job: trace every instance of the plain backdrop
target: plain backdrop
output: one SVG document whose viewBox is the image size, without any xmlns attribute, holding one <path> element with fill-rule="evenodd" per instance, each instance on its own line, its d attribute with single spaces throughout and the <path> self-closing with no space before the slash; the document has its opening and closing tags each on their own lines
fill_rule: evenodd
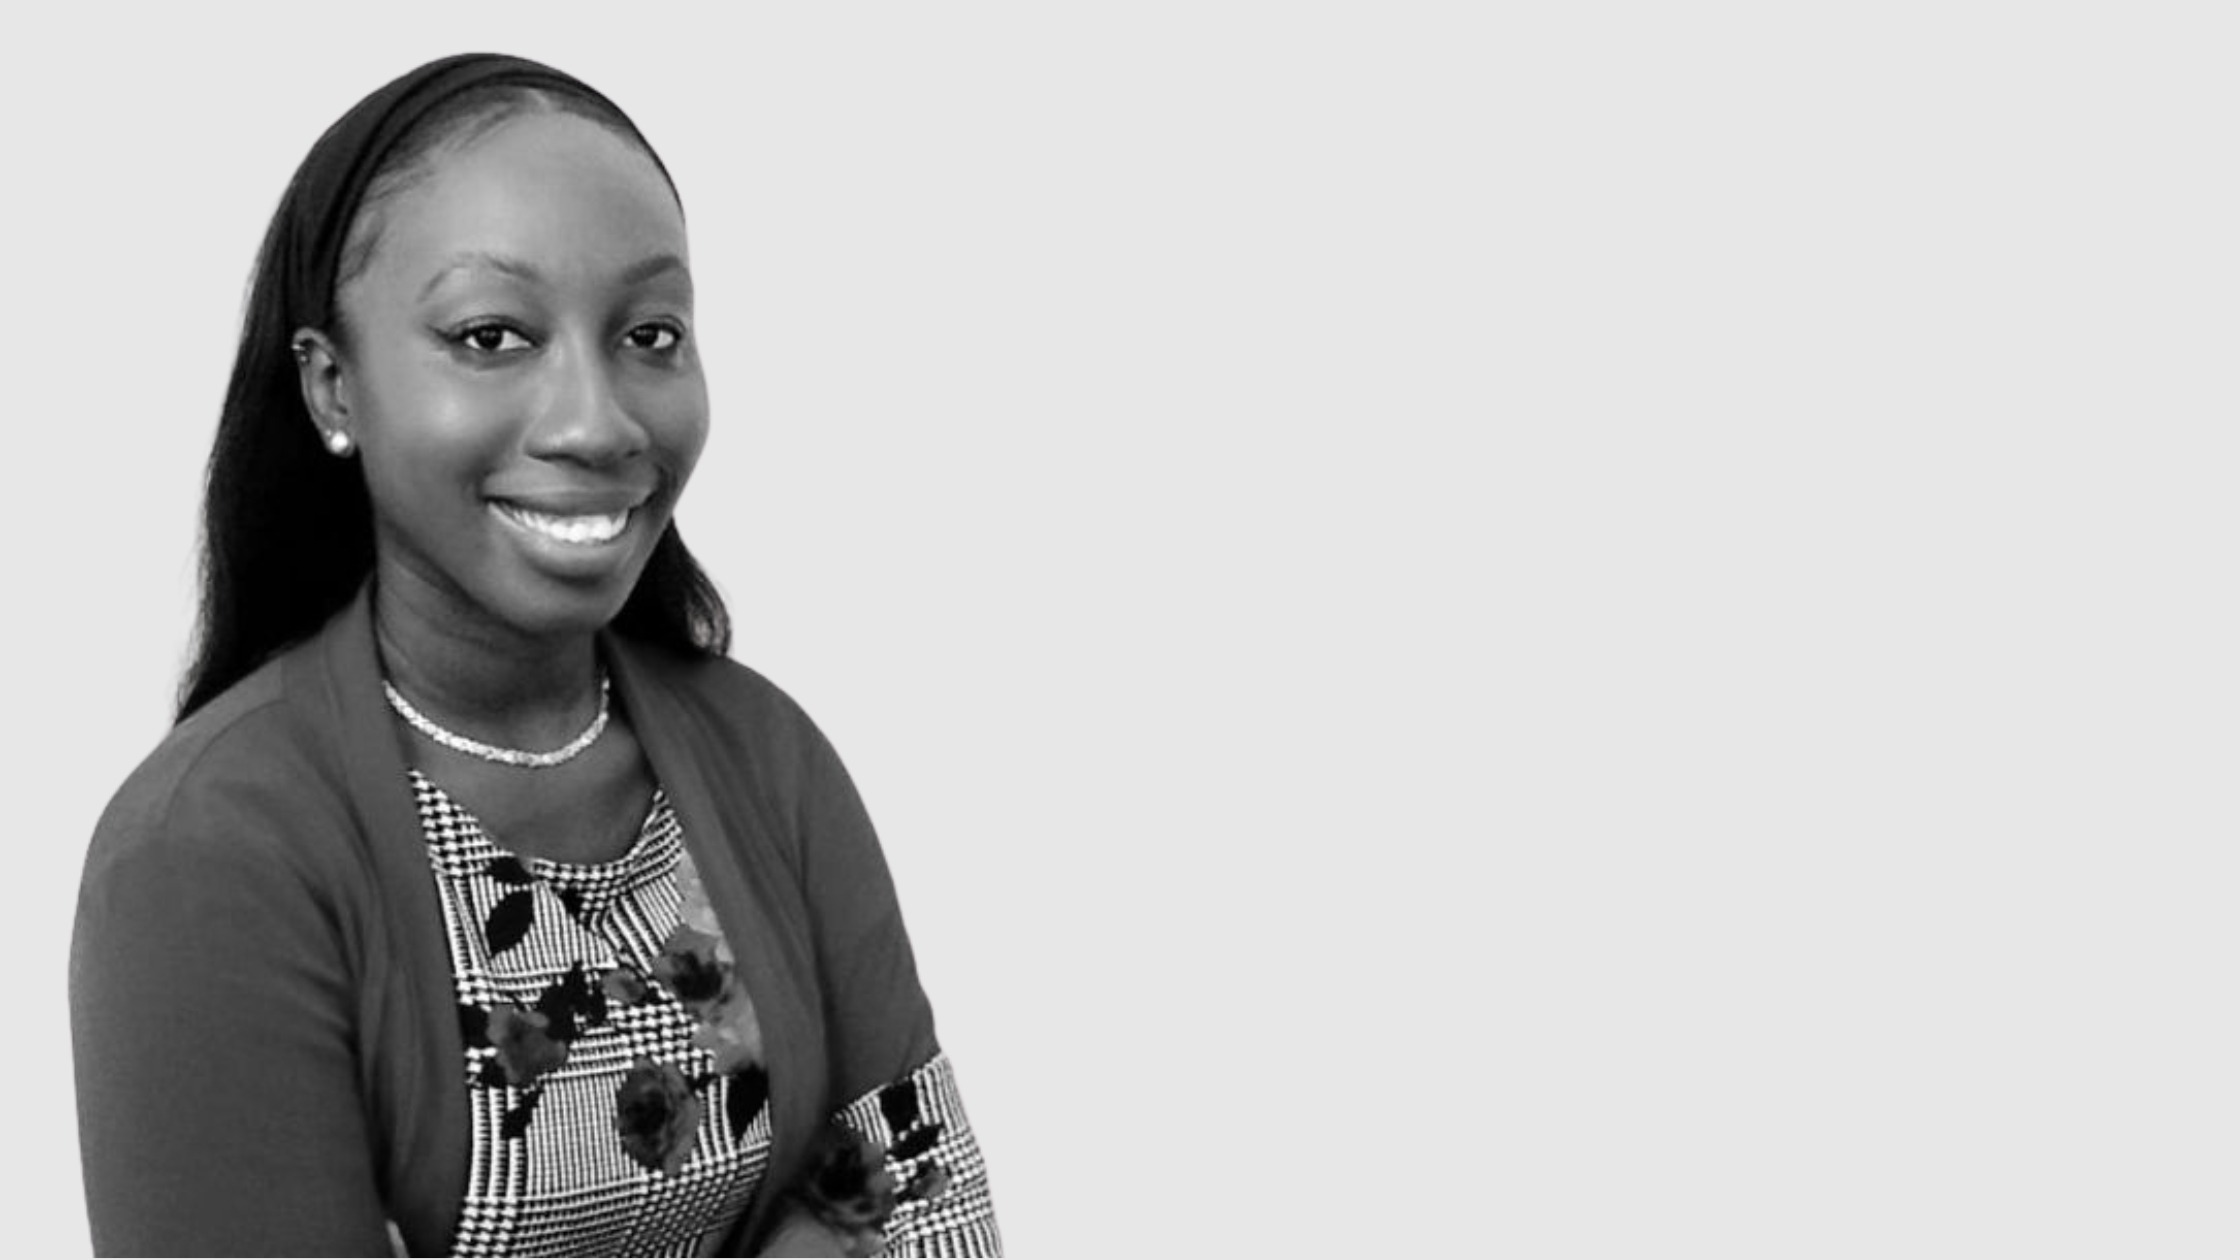
<svg viewBox="0 0 2240 1260">
<path fill-rule="evenodd" d="M 879 824 L 1016 1255 L 1413 1248 L 1522 1256 L 2231 1255 L 2240 1125 L 2234 981 L 2236 675 L 2234 42 L 2206 4 L 1250 5 L 38 5 L 0 23 L 9 556 L 6 706 L 9 1240 L 24 1255 L 85 1251 L 65 1022 L 65 953 L 84 842 L 110 792 L 162 735 L 189 628 L 196 500 L 253 251 L 286 179 L 323 127 L 378 84 L 433 56 L 484 48 L 548 60 L 620 101 L 664 155 L 687 205 L 715 430 L 679 520 L 736 614 L 738 655 L 788 689 L 832 735 Z"/>
</svg>

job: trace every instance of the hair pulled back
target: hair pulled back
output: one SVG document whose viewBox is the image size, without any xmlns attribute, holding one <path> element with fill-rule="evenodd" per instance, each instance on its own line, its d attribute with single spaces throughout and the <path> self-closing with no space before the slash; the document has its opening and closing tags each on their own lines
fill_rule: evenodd
<svg viewBox="0 0 2240 1260">
<path fill-rule="evenodd" d="M 312 634 L 351 600 L 373 570 L 373 517 L 359 461 L 334 458 L 319 442 L 306 408 L 290 343 L 297 327 L 318 327 L 348 344 L 334 296 L 365 265 L 379 236 L 381 204 L 410 182 L 434 148 L 525 112 L 558 111 L 586 117 L 633 141 L 669 176 L 655 152 L 619 107 L 581 81 L 534 62 L 489 54 L 466 54 L 425 64 L 371 94 L 329 128 L 297 168 L 258 253 L 238 348 L 208 468 L 202 522 L 199 613 L 193 656 L 181 685 L 177 716 L 181 721 L 280 651 Z M 720 654 L 729 651 L 729 617 L 720 595 L 686 548 L 672 519 L 613 626 L 638 638 L 694 652 Z"/>
</svg>

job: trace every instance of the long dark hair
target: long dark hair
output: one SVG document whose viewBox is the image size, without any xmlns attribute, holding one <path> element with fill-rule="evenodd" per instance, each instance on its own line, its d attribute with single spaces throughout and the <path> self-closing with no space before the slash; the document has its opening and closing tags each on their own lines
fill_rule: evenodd
<svg viewBox="0 0 2240 1260">
<path fill-rule="evenodd" d="M 579 80 L 530 61 L 472 53 L 424 65 L 363 100 L 321 137 L 292 179 L 260 247 L 235 361 L 208 467 L 203 517 L 200 604 L 193 658 L 180 687 L 178 719 L 184 719 L 281 650 L 311 635 L 352 599 L 373 568 L 373 517 L 359 461 L 334 458 L 318 441 L 304 401 L 289 341 L 297 328 L 313 325 L 345 341 L 334 292 L 370 258 L 379 206 L 409 181 L 428 152 L 447 139 L 531 109 L 581 114 L 631 140 L 669 172 L 621 109 Z M 730 618 L 718 591 L 689 553 L 672 519 L 614 624 L 620 632 L 692 652 L 722 655 L 730 649 Z"/>
</svg>

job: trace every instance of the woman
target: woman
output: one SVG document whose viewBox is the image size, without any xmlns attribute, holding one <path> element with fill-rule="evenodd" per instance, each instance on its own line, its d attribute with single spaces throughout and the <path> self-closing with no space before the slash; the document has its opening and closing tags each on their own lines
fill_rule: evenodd
<svg viewBox="0 0 2240 1260">
<path fill-rule="evenodd" d="M 749 1253 L 990 1252 L 998 1245 L 984 1169 L 933 1026 L 876 837 L 840 761 L 800 708 L 754 673 L 729 661 L 726 612 L 670 521 L 708 426 L 683 218 L 665 168 L 623 113 L 584 83 L 522 59 L 470 54 L 418 68 L 364 100 L 322 137 L 297 173 L 265 239 L 210 469 L 201 635 L 175 728 L 110 803 L 89 853 L 72 953 L 72 1002 L 82 1148 L 95 1247 L 105 1253 Z"/>
</svg>

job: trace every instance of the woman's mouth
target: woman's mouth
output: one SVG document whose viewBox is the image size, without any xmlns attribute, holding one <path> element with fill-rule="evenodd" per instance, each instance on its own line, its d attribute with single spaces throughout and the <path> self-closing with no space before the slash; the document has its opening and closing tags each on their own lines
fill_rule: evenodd
<svg viewBox="0 0 2240 1260">
<path fill-rule="evenodd" d="M 613 541 L 622 534 L 634 508 L 612 513 L 562 515 L 534 511 L 503 500 L 492 500 L 492 508 L 509 521 L 533 533 L 560 543 L 578 546 L 595 546 Z"/>
</svg>

